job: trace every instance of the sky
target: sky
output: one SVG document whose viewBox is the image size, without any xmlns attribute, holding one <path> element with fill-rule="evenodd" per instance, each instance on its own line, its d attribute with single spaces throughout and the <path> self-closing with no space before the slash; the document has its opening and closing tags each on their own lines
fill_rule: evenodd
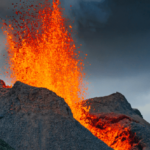
<svg viewBox="0 0 150 150">
<path fill-rule="evenodd" d="M 61 0 L 61 6 L 65 9 L 64 14 L 72 21 L 74 21 L 73 25 L 73 29 L 78 33 L 72 36 L 76 39 L 77 44 L 82 44 L 80 50 L 89 55 L 85 61 L 85 70 L 87 77 L 85 80 L 89 82 L 88 91 L 89 94 L 87 98 L 106 96 L 116 92 L 122 93 L 126 98 L 133 108 L 138 108 L 141 112 L 145 120 L 150 121 L 150 81 L 149 83 L 150 77 L 150 26 L 150 0 L 81 0 Z M 7 0 L 3 1 L 1 0 L 0 7 L 0 17 L 5 18 L 6 15 L 12 13 L 11 3 L 19 2 L 21 0 Z M 0 30 L 0 53 L 5 55 L 5 44 L 3 43 L 4 37 Z M 0 69 L 5 62 L 4 57 L 0 56 Z M 0 75 L 3 80 L 5 80 L 4 76 Z M 6 8 L 11 7 L 8 9 Z"/>
</svg>

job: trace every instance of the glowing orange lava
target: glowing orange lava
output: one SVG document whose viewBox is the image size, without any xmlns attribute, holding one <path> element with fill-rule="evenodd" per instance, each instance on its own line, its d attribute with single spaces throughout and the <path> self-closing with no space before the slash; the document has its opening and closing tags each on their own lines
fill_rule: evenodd
<svg viewBox="0 0 150 150">
<path fill-rule="evenodd" d="M 92 132 L 93 134 L 104 142 L 109 146 L 115 150 L 130 150 L 133 146 L 138 147 L 139 143 L 139 141 L 136 137 L 136 134 L 131 132 L 130 127 L 130 121 L 127 116 L 123 115 L 116 117 L 115 116 L 110 114 L 104 115 L 100 115 L 98 116 L 89 114 L 89 109 L 88 111 L 84 109 L 81 108 L 83 112 L 83 114 L 81 118 L 80 117 L 80 122 L 83 122 L 83 124 L 86 124 L 86 128 Z M 125 124 L 127 125 L 125 128 Z M 125 119 L 126 119 L 128 120 L 124 120 Z"/>
<path fill-rule="evenodd" d="M 11 71 L 12 84 L 17 80 L 30 85 L 38 87 L 44 87 L 49 89 L 55 92 L 60 96 L 64 98 L 70 107 L 80 100 L 86 98 L 84 93 L 86 89 L 84 89 L 83 78 L 85 74 L 81 72 L 84 65 L 77 52 L 75 51 L 76 47 L 69 31 L 68 27 L 65 26 L 65 18 L 62 17 L 62 11 L 59 5 L 59 0 L 53 2 L 53 6 L 47 1 L 43 4 L 39 4 L 38 9 L 34 9 L 33 5 L 29 6 L 30 9 L 25 10 L 21 11 L 15 11 L 19 18 L 19 20 L 15 19 L 9 22 L 9 24 L 4 23 L 6 31 L 4 31 L 7 37 L 10 69 Z M 71 29 L 72 27 L 70 24 L 69 26 Z"/>
<path fill-rule="evenodd" d="M 7 43 L 9 58 L 9 62 L 11 73 L 12 85 L 16 81 L 20 81 L 29 85 L 40 87 L 44 87 L 55 92 L 58 95 L 64 98 L 66 102 L 70 107 L 72 111 L 74 118 L 78 120 L 81 124 L 87 128 L 96 136 L 101 139 L 107 144 L 111 147 L 109 135 L 113 141 L 113 135 L 117 134 L 120 128 L 115 128 L 109 132 L 105 132 L 105 130 L 99 130 L 93 126 L 91 126 L 89 122 L 86 122 L 86 119 L 80 119 L 87 115 L 80 108 L 84 106 L 79 106 L 77 107 L 75 103 L 77 103 L 84 99 L 85 99 L 87 87 L 86 89 L 87 82 L 85 85 L 83 82 L 83 78 L 85 77 L 85 73 L 83 73 L 83 69 L 84 65 L 83 60 L 79 58 L 80 51 L 76 52 L 76 47 L 70 33 L 72 29 L 71 25 L 66 26 L 66 19 L 62 17 L 62 9 L 59 0 L 53 0 L 52 5 L 46 0 L 44 4 L 35 5 L 31 5 L 26 8 L 21 5 L 19 10 L 14 9 L 16 14 L 18 18 L 10 20 L 9 23 L 3 22 L 3 30 L 5 34 L 7 39 Z M 116 150 L 128 150 L 130 146 L 123 142 L 113 147 Z"/>
</svg>

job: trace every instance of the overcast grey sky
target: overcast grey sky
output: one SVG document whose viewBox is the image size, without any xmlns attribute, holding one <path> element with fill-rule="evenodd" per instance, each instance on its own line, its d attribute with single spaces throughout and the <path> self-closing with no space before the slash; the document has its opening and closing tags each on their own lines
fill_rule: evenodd
<svg viewBox="0 0 150 150">
<path fill-rule="evenodd" d="M 82 44 L 82 47 L 79 49 L 88 54 L 87 58 L 85 62 L 89 62 L 92 66 L 86 65 L 85 71 L 87 72 L 87 76 L 89 76 L 88 81 L 91 82 L 89 86 L 89 94 L 88 98 L 93 97 L 105 96 L 113 93 L 117 91 L 123 94 L 127 99 L 133 108 L 138 108 L 141 112 L 145 119 L 150 122 L 150 81 L 149 83 L 150 75 L 150 15 L 150 0 L 61 0 L 62 6 L 65 10 L 65 15 L 73 21 L 74 20 L 73 28 L 79 33 L 74 35 L 76 39 L 78 44 Z M 5 17 L 6 14 L 12 14 L 12 9 L 7 9 L 8 6 L 11 7 L 11 3 L 20 0 L 7 0 L 3 1 L 1 0 L 0 7 L 0 17 L 6 18 Z M 0 53 L 5 53 L 5 47 L 2 42 L 3 36 L 1 32 L 0 37 Z M 0 57 L 0 67 L 4 61 L 4 57 Z M 0 76 L 0 78 L 5 80 L 4 76 Z"/>
</svg>

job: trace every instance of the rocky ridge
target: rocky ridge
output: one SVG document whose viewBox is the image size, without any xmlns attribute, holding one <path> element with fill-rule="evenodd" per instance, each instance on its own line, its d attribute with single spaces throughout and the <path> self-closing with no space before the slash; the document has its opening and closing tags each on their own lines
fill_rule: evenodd
<svg viewBox="0 0 150 150">
<path fill-rule="evenodd" d="M 0 84 L 0 139 L 2 139 L 6 142 L 12 147 L 16 150 L 92 150 L 90 149 L 98 150 L 112 150 L 105 143 L 101 141 L 91 133 L 73 118 L 71 110 L 65 102 L 64 99 L 58 96 L 53 92 L 45 88 L 39 88 L 30 86 L 21 82 L 17 81 L 12 88 L 7 88 L 3 81 L 1 79 Z"/>
<path fill-rule="evenodd" d="M 81 104 L 84 108 L 85 107 L 89 108 L 87 113 L 85 110 L 83 110 L 86 115 L 83 119 L 88 120 L 88 122 L 92 129 L 98 131 L 94 135 L 98 137 L 104 141 L 107 141 L 104 143 L 106 143 L 113 148 L 119 145 L 125 146 L 128 143 L 132 147 L 128 149 L 137 150 L 150 150 L 150 124 L 145 120 L 143 118 L 139 110 L 137 109 L 132 108 L 128 101 L 127 100 L 121 93 L 117 92 L 108 96 L 91 98 L 81 102 Z M 99 135 L 97 134 L 100 133 Z M 120 143 L 118 142 L 121 141 Z"/>
</svg>

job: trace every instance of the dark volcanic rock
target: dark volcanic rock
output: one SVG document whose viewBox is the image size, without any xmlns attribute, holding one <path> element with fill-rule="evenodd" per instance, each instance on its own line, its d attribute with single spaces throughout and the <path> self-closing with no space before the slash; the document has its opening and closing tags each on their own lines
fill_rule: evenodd
<svg viewBox="0 0 150 150">
<path fill-rule="evenodd" d="M 89 108 L 89 112 L 85 112 L 87 113 L 86 119 L 89 119 L 89 124 L 98 129 L 102 134 L 102 131 L 109 127 L 114 129 L 119 129 L 117 134 L 114 138 L 116 141 L 110 144 L 112 145 L 116 143 L 117 140 L 121 139 L 121 134 L 123 133 L 127 135 L 128 134 L 130 135 L 129 139 L 132 139 L 128 142 L 132 145 L 132 150 L 150 150 L 150 124 L 142 118 L 142 116 L 139 110 L 137 109 L 133 109 L 126 99 L 123 95 L 117 92 L 108 96 L 102 97 L 97 97 L 83 101 L 81 104 L 83 106 Z M 127 130 L 128 128 L 129 132 L 127 134 Z M 125 140 L 127 136 L 123 139 Z M 91 119 L 92 115 L 93 119 Z"/>
<path fill-rule="evenodd" d="M 134 112 L 142 118 L 143 118 L 143 117 L 140 111 L 136 108 L 132 109 L 134 110 Z"/>
<path fill-rule="evenodd" d="M 0 117 L 1 115 L 0 124 L 0 139 L 3 139 L 5 141 L 16 150 L 112 150 L 110 148 L 96 137 L 92 135 L 89 131 L 77 122 L 73 117 L 70 109 L 66 103 L 65 103 L 64 99 L 58 96 L 53 92 L 45 88 L 38 88 L 27 85 L 20 82 L 16 82 L 12 88 L 0 88 Z"/>
<path fill-rule="evenodd" d="M 0 139 L 0 150 L 15 150 L 13 148 L 9 146 L 6 142 Z"/>
</svg>

